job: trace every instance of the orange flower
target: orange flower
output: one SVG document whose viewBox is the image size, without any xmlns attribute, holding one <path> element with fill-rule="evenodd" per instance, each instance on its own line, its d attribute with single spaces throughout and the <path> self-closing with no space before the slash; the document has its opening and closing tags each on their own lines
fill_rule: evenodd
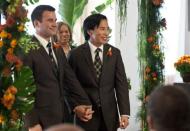
<svg viewBox="0 0 190 131">
<path fill-rule="evenodd" d="M 24 24 L 22 24 L 18 26 L 18 30 L 19 32 L 23 32 L 25 28 Z"/>
<path fill-rule="evenodd" d="M 17 44 L 17 40 L 15 39 L 13 39 L 10 44 L 12 48 L 16 48 L 15 47 Z"/>
<path fill-rule="evenodd" d="M 155 39 L 151 36 L 147 38 L 147 42 L 150 43 L 152 43 L 154 40 Z"/>
<path fill-rule="evenodd" d="M 17 56 L 16 56 L 13 54 L 7 53 L 6 56 L 6 60 L 10 63 L 15 63 L 17 60 L 18 59 Z"/>
<path fill-rule="evenodd" d="M 148 73 L 151 71 L 150 67 L 148 65 L 145 69 L 145 72 Z"/>
<path fill-rule="evenodd" d="M 163 0 L 152 0 L 152 3 L 156 6 L 162 5 L 160 4 L 163 3 Z"/>
<path fill-rule="evenodd" d="M 2 71 L 2 75 L 5 77 L 7 77 L 11 75 L 11 69 L 10 68 L 6 66 L 7 67 L 4 67 Z"/>
<path fill-rule="evenodd" d="M 5 120 L 4 116 L 1 114 L 0 115 L 0 124 L 3 124 Z"/>
<path fill-rule="evenodd" d="M 19 117 L 19 115 L 17 111 L 16 110 L 12 110 L 11 113 L 11 118 L 16 121 Z"/>
<path fill-rule="evenodd" d="M 15 94 L 14 96 L 11 92 L 10 93 L 8 89 L 3 96 L 2 100 L 2 104 L 9 110 L 11 109 L 13 104 L 14 104 L 15 98 Z"/>
<path fill-rule="evenodd" d="M 61 44 L 58 44 L 54 42 L 53 45 L 54 48 L 61 48 Z"/>
<path fill-rule="evenodd" d="M 23 64 L 23 62 L 18 58 L 15 64 L 15 66 L 18 72 L 19 69 L 20 70 Z"/>
<path fill-rule="evenodd" d="M 0 32 L 2 32 L 6 26 L 5 24 L 3 25 L 0 24 Z"/>
<path fill-rule="evenodd" d="M 160 49 L 159 45 L 155 44 L 151 47 L 156 50 L 160 50 Z"/>
<path fill-rule="evenodd" d="M 108 50 L 107 55 L 108 56 L 112 56 L 112 50 L 111 46 Z"/>
<path fill-rule="evenodd" d="M 7 32 L 3 30 L 0 34 L 0 37 L 3 38 L 7 38 L 8 34 Z"/>
<path fill-rule="evenodd" d="M 14 86 L 12 85 L 8 87 L 7 92 L 9 92 L 14 95 L 17 93 L 17 88 Z"/>
<path fill-rule="evenodd" d="M 3 45 L 3 42 L 4 41 L 0 40 L 0 49 Z"/>
<path fill-rule="evenodd" d="M 7 33 L 7 37 L 9 40 L 12 36 L 12 34 L 11 33 Z"/>
<path fill-rule="evenodd" d="M 7 50 L 8 54 L 13 54 L 14 49 L 12 48 L 8 48 Z"/>
</svg>

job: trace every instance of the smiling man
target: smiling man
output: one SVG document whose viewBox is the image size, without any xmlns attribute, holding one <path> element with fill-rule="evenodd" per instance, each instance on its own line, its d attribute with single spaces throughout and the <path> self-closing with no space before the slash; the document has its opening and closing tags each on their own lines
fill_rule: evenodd
<svg viewBox="0 0 190 131">
<path fill-rule="evenodd" d="M 91 105 L 91 104 L 85 92 L 81 87 L 75 75 L 67 62 L 65 55 L 62 49 L 53 49 L 51 38 L 56 32 L 56 20 L 55 9 L 48 5 L 38 5 L 33 11 L 31 16 L 32 22 L 36 31 L 32 39 L 32 41 L 36 43 L 39 48 L 31 50 L 24 58 L 24 64 L 29 66 L 32 70 L 37 88 L 35 95 L 35 104 L 31 112 L 27 113 L 25 119 L 25 126 L 31 131 L 41 131 L 53 125 L 59 124 L 64 122 L 64 96 L 65 86 L 67 86 L 73 103 L 72 107 L 76 107 L 78 109 L 74 111 L 81 111 L 80 117 L 83 117 L 83 115 L 89 106 L 84 105 Z M 87 119 L 84 115 L 84 119 L 87 120 L 91 118 L 91 116 L 87 116 Z"/>
<path fill-rule="evenodd" d="M 94 110 L 94 115 L 93 113 L 92 119 L 86 122 L 77 119 L 77 124 L 84 128 L 87 131 L 116 131 L 118 127 L 125 128 L 128 126 L 128 116 L 130 113 L 128 85 L 123 63 L 119 49 L 107 44 L 108 38 L 110 32 L 107 19 L 105 15 L 99 14 L 94 14 L 87 17 L 84 21 L 83 26 L 84 34 L 86 42 L 80 46 L 72 50 L 69 56 L 69 62 L 82 86 L 91 101 L 92 105 L 92 110 Z M 117 107 L 118 102 L 119 111 L 121 115 L 121 119 L 119 120 L 118 112 Z M 115 94 L 116 93 L 117 100 L 116 102 Z"/>
</svg>

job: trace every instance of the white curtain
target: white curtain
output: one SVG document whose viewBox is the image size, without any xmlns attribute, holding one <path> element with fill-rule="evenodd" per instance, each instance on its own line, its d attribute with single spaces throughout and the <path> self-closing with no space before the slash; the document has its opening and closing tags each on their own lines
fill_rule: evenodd
<svg viewBox="0 0 190 131">
<path fill-rule="evenodd" d="M 162 10 L 163 17 L 165 17 L 167 21 L 167 30 L 163 32 L 164 41 L 165 53 L 165 69 L 166 81 L 167 85 L 169 83 L 180 82 L 182 81 L 178 72 L 175 70 L 174 65 L 174 64 L 181 55 L 187 54 L 187 51 L 190 52 L 190 49 L 186 47 L 189 43 L 185 42 L 187 41 L 187 37 L 186 36 L 188 32 L 187 23 L 187 0 L 175 0 L 175 2 L 172 0 L 166 0 L 165 3 L 164 7 Z"/>
</svg>

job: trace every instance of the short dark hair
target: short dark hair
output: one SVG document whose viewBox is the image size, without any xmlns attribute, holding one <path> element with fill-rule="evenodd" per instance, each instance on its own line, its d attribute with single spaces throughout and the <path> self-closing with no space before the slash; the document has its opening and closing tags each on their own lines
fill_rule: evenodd
<svg viewBox="0 0 190 131">
<path fill-rule="evenodd" d="M 55 8 L 49 5 L 40 5 L 36 7 L 33 11 L 31 15 L 31 19 L 34 26 L 34 21 L 37 20 L 41 22 L 42 20 L 42 15 L 44 11 L 50 11 L 54 12 L 55 10 Z"/>
<path fill-rule="evenodd" d="M 159 131 L 190 131 L 190 99 L 188 95 L 185 91 L 185 90 L 181 88 L 174 85 L 161 85 L 152 92 L 148 100 L 147 111 L 148 111 L 148 115 L 152 118 L 155 128 Z"/>
<path fill-rule="evenodd" d="M 84 36 L 86 41 L 89 40 L 90 37 L 88 33 L 89 30 L 94 30 L 95 27 L 98 27 L 102 19 L 103 20 L 107 20 L 107 17 L 101 14 L 93 14 L 89 16 L 84 20 L 83 25 Z"/>
</svg>

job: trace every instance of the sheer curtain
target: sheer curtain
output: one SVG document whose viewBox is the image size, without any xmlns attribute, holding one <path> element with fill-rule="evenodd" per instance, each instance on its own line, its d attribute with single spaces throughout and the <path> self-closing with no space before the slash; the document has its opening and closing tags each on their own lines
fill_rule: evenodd
<svg viewBox="0 0 190 131">
<path fill-rule="evenodd" d="M 175 0 L 175 2 L 172 0 L 166 0 L 165 3 L 164 7 L 162 10 L 163 17 L 165 17 L 167 21 L 167 30 L 163 32 L 163 38 L 165 50 L 165 69 L 166 81 L 165 81 L 167 84 L 175 82 L 180 82 L 182 81 L 178 72 L 175 70 L 174 65 L 174 64 L 180 56 L 181 56 L 188 53 L 186 52 L 189 51 L 190 52 L 186 45 L 190 44 L 187 41 L 187 32 L 188 34 L 187 27 L 187 0 Z"/>
</svg>

